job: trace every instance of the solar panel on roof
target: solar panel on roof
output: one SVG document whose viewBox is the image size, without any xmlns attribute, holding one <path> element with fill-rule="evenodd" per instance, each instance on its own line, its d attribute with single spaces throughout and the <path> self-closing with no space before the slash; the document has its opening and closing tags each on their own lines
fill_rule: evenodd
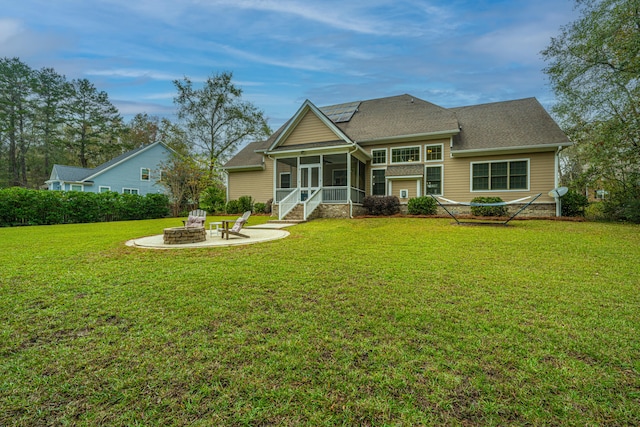
<svg viewBox="0 0 640 427">
<path fill-rule="evenodd" d="M 353 116 L 357 110 L 361 102 L 350 102 L 352 103 L 339 104 L 325 107 L 321 107 L 320 110 L 331 120 L 335 123 L 348 122 Z"/>
</svg>

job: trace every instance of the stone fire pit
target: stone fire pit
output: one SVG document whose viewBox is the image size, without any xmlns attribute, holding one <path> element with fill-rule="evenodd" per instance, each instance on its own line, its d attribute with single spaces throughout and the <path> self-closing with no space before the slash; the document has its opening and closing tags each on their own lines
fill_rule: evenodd
<svg viewBox="0 0 640 427">
<path fill-rule="evenodd" d="M 181 244 L 202 242 L 206 240 L 206 231 L 204 227 L 176 227 L 172 228 L 164 228 L 164 244 Z"/>
</svg>

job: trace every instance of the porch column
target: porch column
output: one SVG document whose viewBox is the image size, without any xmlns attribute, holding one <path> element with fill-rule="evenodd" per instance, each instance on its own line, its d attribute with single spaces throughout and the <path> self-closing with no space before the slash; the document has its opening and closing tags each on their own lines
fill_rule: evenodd
<svg viewBox="0 0 640 427">
<path fill-rule="evenodd" d="M 352 202 L 351 193 L 351 159 L 352 155 L 349 151 L 347 154 L 347 173 L 346 171 L 347 178 L 346 182 L 347 186 L 347 202 L 350 203 Z"/>
</svg>

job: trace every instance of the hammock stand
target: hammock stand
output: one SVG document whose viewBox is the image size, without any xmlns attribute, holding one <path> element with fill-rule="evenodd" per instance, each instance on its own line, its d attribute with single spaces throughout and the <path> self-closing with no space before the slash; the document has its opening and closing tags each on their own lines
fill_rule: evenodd
<svg viewBox="0 0 640 427">
<path fill-rule="evenodd" d="M 438 196 L 431 195 L 439 205 L 441 207 L 455 220 L 458 225 L 468 224 L 487 225 L 498 225 L 507 226 L 509 222 L 541 196 L 542 192 L 534 196 L 529 196 L 519 199 L 507 202 L 489 203 L 465 202 L 457 202 Z M 504 222 L 492 221 L 461 221 L 457 219 L 455 215 L 446 208 L 438 199 L 441 199 L 448 203 L 464 206 L 478 206 L 482 207 L 499 206 L 504 206 L 519 203 L 531 198 L 532 199 Z"/>
</svg>

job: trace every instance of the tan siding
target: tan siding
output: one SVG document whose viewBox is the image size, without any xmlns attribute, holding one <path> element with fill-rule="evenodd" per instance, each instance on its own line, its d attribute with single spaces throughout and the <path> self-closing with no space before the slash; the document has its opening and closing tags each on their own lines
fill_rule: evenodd
<svg viewBox="0 0 640 427">
<path fill-rule="evenodd" d="M 507 201 L 516 199 L 539 193 L 543 194 L 536 202 L 554 202 L 547 194 L 554 186 L 554 176 L 555 160 L 553 152 L 538 153 L 461 158 L 446 159 L 445 168 L 444 197 L 459 201 L 468 201 L 475 197 L 497 196 Z M 529 191 L 471 192 L 470 185 L 471 163 L 500 160 L 524 160 L 529 159 L 530 176 L 529 177 L 530 187 Z"/>
<path fill-rule="evenodd" d="M 397 196 L 402 204 L 406 204 L 408 201 L 408 199 L 417 197 L 418 185 L 422 192 L 422 183 L 418 184 L 418 179 L 412 178 L 414 179 L 394 179 L 390 180 L 391 184 L 391 195 Z M 408 190 L 408 198 L 404 199 L 400 198 L 400 190 Z"/>
<path fill-rule="evenodd" d="M 230 200 L 236 200 L 242 196 L 251 196 L 255 202 L 259 202 L 264 203 L 273 197 L 273 172 L 272 161 L 266 157 L 265 162 L 265 170 L 255 171 L 233 172 L 229 173 L 228 191 Z"/>
<path fill-rule="evenodd" d="M 313 113 L 309 111 L 281 145 L 282 146 L 286 146 L 317 142 L 334 141 L 339 139 L 337 135 L 331 130 Z"/>
<path fill-rule="evenodd" d="M 466 158 L 450 158 L 450 139 L 428 140 L 409 142 L 390 143 L 366 146 L 366 150 L 370 153 L 374 149 L 387 148 L 387 165 L 372 165 L 369 161 L 366 186 L 367 195 L 371 193 L 371 169 L 384 168 L 390 165 L 391 147 L 422 146 L 421 158 L 423 166 L 443 166 L 443 196 L 450 199 L 460 201 L 468 201 L 475 197 L 484 196 L 497 196 L 508 201 L 539 193 L 543 194 L 536 202 L 547 203 L 555 201 L 546 194 L 554 188 L 555 176 L 555 159 L 554 152 L 550 152 L 493 156 L 482 156 Z M 529 175 L 530 191 L 482 192 L 470 192 L 470 163 L 499 160 L 516 160 L 525 159 L 529 160 L 530 176 Z M 425 162 L 425 145 L 443 144 L 443 161 Z M 399 195 L 400 183 L 393 181 L 393 195 Z M 415 192 L 415 186 L 410 187 L 401 187 Z M 424 195 L 424 181 L 421 185 L 421 191 Z"/>
</svg>

